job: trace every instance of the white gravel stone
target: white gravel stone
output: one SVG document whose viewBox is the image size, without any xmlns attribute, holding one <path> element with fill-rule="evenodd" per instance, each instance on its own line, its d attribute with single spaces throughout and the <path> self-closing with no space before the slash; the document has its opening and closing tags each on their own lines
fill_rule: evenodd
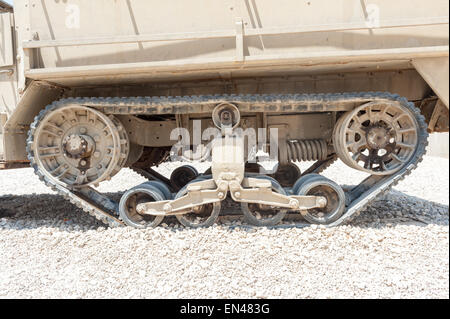
<svg viewBox="0 0 450 319">
<path fill-rule="evenodd" d="M 139 230 L 128 227 L 107 228 L 54 193 L 41 183 L 30 169 L 0 171 L 0 297 L 49 298 L 204 298 L 357 298 L 449 298 L 449 198 L 448 159 L 426 157 L 416 170 L 384 197 L 375 202 L 350 224 L 332 228 L 314 226 L 301 228 L 291 227 L 272 229 L 241 226 L 241 221 L 227 221 L 206 229 L 192 229 L 170 226 L 174 221 L 165 221 L 165 226 L 154 229 Z M 110 181 L 101 184 L 98 190 L 108 192 L 121 192 L 145 180 L 128 169 L 124 169 Z M 323 174 L 342 184 L 352 185 L 364 178 L 364 174 L 350 169 L 338 161 Z M 177 164 L 159 167 L 160 172 L 167 175 Z M 206 166 L 198 168 L 204 172 Z"/>
</svg>

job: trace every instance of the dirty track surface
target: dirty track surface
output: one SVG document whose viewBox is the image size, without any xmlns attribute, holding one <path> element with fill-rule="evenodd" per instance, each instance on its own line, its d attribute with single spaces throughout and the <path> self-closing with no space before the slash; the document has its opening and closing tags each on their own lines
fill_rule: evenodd
<svg viewBox="0 0 450 319">
<path fill-rule="evenodd" d="M 449 163 L 447 159 L 426 157 L 417 169 L 383 198 L 375 202 L 350 224 L 329 229 L 312 226 L 303 228 L 290 226 L 289 221 L 281 228 L 273 229 L 242 226 L 240 220 L 230 221 L 223 218 L 219 225 L 206 229 L 185 229 L 168 220 L 165 227 L 150 230 L 137 230 L 127 227 L 111 229 L 105 227 L 42 185 L 30 169 L 0 171 L 0 297 L 89 297 L 142 298 L 187 297 L 328 298 L 367 297 L 384 298 L 449 298 L 449 228 L 448 223 Z M 118 193 L 145 180 L 129 170 L 122 170 L 114 179 L 100 186 L 100 190 Z M 364 175 L 337 162 L 323 174 L 342 184 L 356 184 Z M 170 166 L 160 168 L 163 173 L 171 170 Z"/>
</svg>

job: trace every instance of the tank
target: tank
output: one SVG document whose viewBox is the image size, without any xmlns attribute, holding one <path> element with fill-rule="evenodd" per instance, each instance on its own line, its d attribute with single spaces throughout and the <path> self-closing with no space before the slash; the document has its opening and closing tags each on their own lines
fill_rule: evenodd
<svg viewBox="0 0 450 319">
<path fill-rule="evenodd" d="M 248 225 L 275 226 L 290 214 L 310 223 L 336 226 L 351 220 L 367 205 L 413 171 L 425 153 L 428 134 L 449 130 L 449 4 L 447 0 L 424 1 L 420 0 L 362 0 L 204 1 L 103 0 L 91 1 L 15 0 L 14 8 L 0 0 L 0 169 L 32 167 L 42 182 L 88 213 L 110 226 L 157 227 L 165 217 L 174 216 L 186 227 L 212 226 L 227 209 L 221 209 L 225 200 L 236 202 Z M 119 200 L 98 192 L 95 187 L 128 166 L 149 180 L 125 192 Z M 369 176 L 353 188 L 345 188 L 320 174 L 337 159 L 353 169 L 365 172 Z M 159 174 L 154 167 L 170 160 L 182 163 L 168 177 Z M 211 168 L 200 175 L 191 162 L 211 162 Z M 264 159 L 278 163 L 269 172 L 260 165 Z M 312 166 L 301 172 L 298 162 L 310 162 Z"/>
</svg>

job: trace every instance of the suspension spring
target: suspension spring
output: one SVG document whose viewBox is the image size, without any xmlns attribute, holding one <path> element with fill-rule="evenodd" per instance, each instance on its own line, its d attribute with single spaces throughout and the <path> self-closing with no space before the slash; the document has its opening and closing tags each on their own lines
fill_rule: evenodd
<svg viewBox="0 0 450 319">
<path fill-rule="evenodd" d="M 287 145 L 288 161 L 311 161 L 326 160 L 328 153 L 328 149 L 327 144 L 325 140 L 316 139 L 314 140 L 288 140 Z"/>
</svg>

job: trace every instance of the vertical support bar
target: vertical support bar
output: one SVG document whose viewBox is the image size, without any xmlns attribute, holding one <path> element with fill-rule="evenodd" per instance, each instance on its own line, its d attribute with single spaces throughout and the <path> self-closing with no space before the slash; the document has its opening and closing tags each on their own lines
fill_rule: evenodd
<svg viewBox="0 0 450 319">
<path fill-rule="evenodd" d="M 24 50 L 23 46 L 23 42 L 32 40 L 31 33 L 31 9 L 29 0 L 16 0 L 14 4 L 15 27 L 17 36 L 17 65 L 18 73 L 17 71 L 18 83 L 18 93 L 23 94 L 25 87 L 26 83 L 25 72 L 31 68 L 31 64 L 30 49 Z"/>
<path fill-rule="evenodd" d="M 242 18 L 238 17 L 235 21 L 236 35 L 236 55 L 235 60 L 241 62 L 245 61 L 244 60 L 244 27 L 243 23 Z"/>
</svg>

